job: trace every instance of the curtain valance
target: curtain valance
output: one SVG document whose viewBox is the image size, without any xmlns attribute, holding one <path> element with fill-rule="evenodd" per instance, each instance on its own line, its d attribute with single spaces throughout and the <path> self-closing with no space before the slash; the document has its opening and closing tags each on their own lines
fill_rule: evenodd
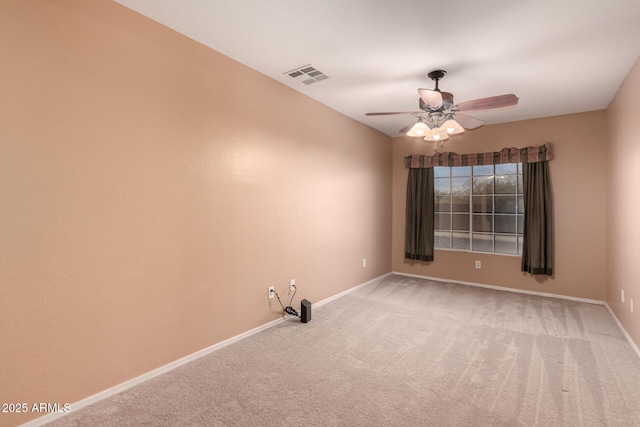
<svg viewBox="0 0 640 427">
<path fill-rule="evenodd" d="M 551 160 L 553 159 L 553 154 L 550 143 L 545 144 L 537 147 L 515 148 L 516 147 L 505 148 L 498 152 L 494 152 L 467 154 L 459 154 L 451 152 L 445 152 L 437 153 L 431 156 L 413 154 L 405 156 L 405 164 L 407 168 L 429 168 L 439 166 L 468 166 L 483 165 L 524 162 L 529 163 L 533 163 Z"/>
</svg>

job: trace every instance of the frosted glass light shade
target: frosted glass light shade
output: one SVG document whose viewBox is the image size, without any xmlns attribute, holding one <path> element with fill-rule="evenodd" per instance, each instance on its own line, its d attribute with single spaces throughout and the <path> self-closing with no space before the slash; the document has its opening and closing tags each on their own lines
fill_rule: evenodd
<svg viewBox="0 0 640 427">
<path fill-rule="evenodd" d="M 464 132 L 464 128 L 456 121 L 451 118 L 447 120 L 440 126 L 440 128 L 445 130 L 449 135 L 462 133 Z"/>
<path fill-rule="evenodd" d="M 430 130 L 425 134 L 424 139 L 428 141 L 443 141 L 449 138 L 449 136 L 446 131 L 442 128 L 436 128 Z"/>
<path fill-rule="evenodd" d="M 421 137 L 425 136 L 430 129 L 429 128 L 426 123 L 422 122 L 423 121 L 419 121 L 407 132 L 407 136 L 416 137 Z"/>
</svg>

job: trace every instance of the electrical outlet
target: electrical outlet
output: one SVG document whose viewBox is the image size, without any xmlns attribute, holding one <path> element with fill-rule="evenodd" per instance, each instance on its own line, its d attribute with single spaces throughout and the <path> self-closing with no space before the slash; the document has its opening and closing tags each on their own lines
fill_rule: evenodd
<svg viewBox="0 0 640 427">
<path fill-rule="evenodd" d="M 625 301 L 624 290 L 621 290 L 621 302 L 624 303 Z"/>
<path fill-rule="evenodd" d="M 273 299 L 275 296 L 275 288 L 274 286 L 270 286 L 268 289 L 268 297 L 269 299 Z"/>
<path fill-rule="evenodd" d="M 481 261 L 477 260 L 475 262 L 475 268 L 477 269 L 481 269 Z"/>
<path fill-rule="evenodd" d="M 291 279 L 290 282 L 290 291 L 295 291 L 296 288 L 295 279 Z"/>
<path fill-rule="evenodd" d="M 630 310 L 632 314 L 634 311 L 634 303 L 633 299 L 630 299 Z"/>
<path fill-rule="evenodd" d="M 362 261 L 362 267 L 366 267 L 367 263 L 367 262 L 366 258 L 363 258 Z"/>
</svg>

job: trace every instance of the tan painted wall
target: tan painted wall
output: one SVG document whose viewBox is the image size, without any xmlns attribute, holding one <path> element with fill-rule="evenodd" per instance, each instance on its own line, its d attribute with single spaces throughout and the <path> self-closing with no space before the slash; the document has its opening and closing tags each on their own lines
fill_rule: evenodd
<svg viewBox="0 0 640 427">
<path fill-rule="evenodd" d="M 607 212 L 607 302 L 627 332 L 635 342 L 636 346 L 640 347 L 640 169 L 637 163 L 640 158 L 640 58 L 630 71 L 607 110 L 609 136 L 608 141 Z M 621 299 L 621 290 L 625 290 L 625 303 Z M 635 305 L 632 315 L 630 302 L 633 298 Z"/>
<path fill-rule="evenodd" d="M 287 87 L 109 1 L 8 0 L 0 2 L 0 318 L 0 402 L 74 402 L 280 317 L 277 301 L 266 299 L 269 284 L 288 297 L 288 279 L 296 278 L 299 290 L 294 306 L 303 297 L 316 302 L 391 271 L 391 138 L 341 115 Z M 34 417 L 0 414 L 0 425 L 13 425 Z"/>
<path fill-rule="evenodd" d="M 405 196 L 407 172 L 402 160 L 406 154 L 434 154 L 434 145 L 418 138 L 402 137 L 393 140 L 393 234 L 392 265 L 393 271 L 447 279 L 599 300 L 605 298 L 605 149 L 605 111 L 593 112 L 485 126 L 449 139 L 439 151 L 450 151 L 462 153 L 497 151 L 505 147 L 535 146 L 551 142 L 556 157 L 550 164 L 552 187 L 554 196 L 555 240 L 556 255 L 554 277 L 547 279 L 540 279 L 520 272 L 521 257 L 436 250 L 433 263 L 414 262 L 404 259 Z M 475 269 L 474 260 L 482 260 L 482 270 Z"/>
</svg>

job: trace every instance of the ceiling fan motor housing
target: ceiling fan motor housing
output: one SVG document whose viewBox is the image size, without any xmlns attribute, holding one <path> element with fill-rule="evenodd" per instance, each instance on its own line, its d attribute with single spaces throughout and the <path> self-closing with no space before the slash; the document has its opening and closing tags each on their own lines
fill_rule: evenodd
<svg viewBox="0 0 640 427">
<path fill-rule="evenodd" d="M 445 111 L 450 109 L 454 106 L 454 101 L 453 94 L 448 92 L 440 92 L 442 96 L 442 106 L 435 111 Z M 420 98 L 419 101 L 419 108 L 424 111 L 431 112 L 435 110 L 427 104 Z"/>
</svg>

